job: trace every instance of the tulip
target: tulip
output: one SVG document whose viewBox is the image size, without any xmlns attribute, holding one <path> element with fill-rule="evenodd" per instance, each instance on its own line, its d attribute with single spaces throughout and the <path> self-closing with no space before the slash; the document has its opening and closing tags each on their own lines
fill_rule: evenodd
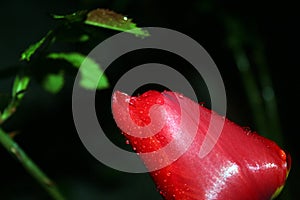
<svg viewBox="0 0 300 200">
<path fill-rule="evenodd" d="M 140 156 L 153 179 L 160 193 L 165 199 L 192 200 L 265 200 L 274 198 L 279 194 L 284 185 L 291 166 L 291 158 L 276 143 L 236 124 L 186 97 L 175 92 L 165 91 L 161 93 L 157 91 L 149 91 L 137 97 L 131 97 L 118 91 L 113 94 L 112 105 L 112 110 L 115 121 L 133 148 Z M 199 153 L 206 137 L 215 143 L 209 152 L 202 157 Z M 208 132 L 210 123 L 220 123 L 224 123 L 218 138 L 216 138 L 214 132 L 219 131 L 212 128 L 212 132 Z M 215 120 L 211 122 L 213 116 Z M 172 142 L 172 147 L 168 148 Z"/>
</svg>

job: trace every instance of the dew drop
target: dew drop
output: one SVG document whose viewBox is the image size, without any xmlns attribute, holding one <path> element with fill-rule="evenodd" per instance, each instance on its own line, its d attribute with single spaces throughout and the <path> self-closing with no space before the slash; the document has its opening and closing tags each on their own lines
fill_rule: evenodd
<svg viewBox="0 0 300 200">
<path fill-rule="evenodd" d="M 251 131 L 250 127 L 243 127 L 243 129 L 246 133 L 246 135 L 251 135 L 252 131 Z"/>
<path fill-rule="evenodd" d="M 161 104 L 162 102 L 162 101 L 159 97 L 156 101 L 156 104 Z"/>
<path fill-rule="evenodd" d="M 131 143 L 129 142 L 131 141 L 127 140 L 125 142 L 127 145 Z"/>
<path fill-rule="evenodd" d="M 169 172 L 165 175 L 170 176 L 172 174 Z"/>
<path fill-rule="evenodd" d="M 279 155 L 282 160 L 285 161 L 286 161 L 286 156 L 285 152 L 281 149 L 279 151 Z"/>
<path fill-rule="evenodd" d="M 133 150 L 136 151 L 136 147 L 133 147 Z"/>
<path fill-rule="evenodd" d="M 187 184 L 184 184 L 184 186 L 186 189 L 186 191 L 189 191 L 190 189 Z M 183 192 L 183 191 L 182 190 L 182 192 Z"/>
<path fill-rule="evenodd" d="M 168 181 L 165 179 L 162 181 L 165 183 Z"/>
</svg>

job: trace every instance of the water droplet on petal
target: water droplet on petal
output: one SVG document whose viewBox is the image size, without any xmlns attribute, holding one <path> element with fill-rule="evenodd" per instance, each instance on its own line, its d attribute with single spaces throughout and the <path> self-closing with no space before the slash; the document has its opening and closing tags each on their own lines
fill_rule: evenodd
<svg viewBox="0 0 300 200">
<path fill-rule="evenodd" d="M 125 141 L 126 144 L 130 144 L 130 141 L 128 140 Z"/>
<path fill-rule="evenodd" d="M 279 153 L 279 155 L 282 160 L 285 161 L 286 161 L 286 153 L 282 150 L 280 148 Z"/>
<path fill-rule="evenodd" d="M 246 133 L 246 135 L 250 135 L 252 132 L 250 128 L 251 127 L 243 127 L 243 128 Z"/>
<path fill-rule="evenodd" d="M 165 175 L 170 176 L 172 174 L 169 172 Z"/>
<path fill-rule="evenodd" d="M 159 97 L 156 101 L 156 104 L 161 104 L 162 102 L 162 101 Z"/>
</svg>

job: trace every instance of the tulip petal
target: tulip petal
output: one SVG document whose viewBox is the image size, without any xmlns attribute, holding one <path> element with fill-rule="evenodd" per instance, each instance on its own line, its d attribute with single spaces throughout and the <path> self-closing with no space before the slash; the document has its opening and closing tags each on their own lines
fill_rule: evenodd
<svg viewBox="0 0 300 200">
<path fill-rule="evenodd" d="M 261 200 L 271 199 L 284 185 L 290 166 L 290 157 L 272 141 L 237 125 L 214 112 L 177 93 L 167 91 L 160 93 L 156 91 L 149 91 L 137 97 L 132 97 L 120 92 L 115 92 L 113 98 L 112 109 L 115 121 L 131 144 L 133 148 L 141 157 L 155 182 L 160 193 L 166 199 L 222 200 L 238 200 L 242 199 Z M 213 148 L 203 156 L 199 154 L 205 139 L 212 141 Z M 219 138 L 215 137 L 217 129 L 208 130 L 210 123 L 223 123 L 225 119 L 224 125 Z"/>
</svg>

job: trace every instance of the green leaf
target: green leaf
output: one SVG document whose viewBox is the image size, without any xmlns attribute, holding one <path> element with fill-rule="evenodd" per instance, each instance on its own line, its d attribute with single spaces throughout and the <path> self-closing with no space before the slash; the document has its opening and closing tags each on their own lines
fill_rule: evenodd
<svg viewBox="0 0 300 200">
<path fill-rule="evenodd" d="M 81 75 L 80 84 L 83 87 L 87 89 L 104 89 L 108 87 L 109 83 L 107 78 L 103 73 L 101 69 L 99 64 L 94 61 L 94 60 L 79 53 L 73 52 L 69 53 L 52 53 L 48 55 L 48 58 L 55 59 L 61 59 L 66 61 L 73 65 L 74 67 L 78 68 Z M 96 88 L 95 87 L 95 83 L 98 82 Z M 99 81 L 99 76 L 101 76 L 100 80 Z M 84 66 L 80 66 L 83 64 L 84 62 Z"/>
<path fill-rule="evenodd" d="M 80 42 L 85 42 L 89 40 L 90 39 L 89 35 L 85 34 L 84 34 L 82 35 L 78 38 L 79 43 Z"/>
<path fill-rule="evenodd" d="M 21 55 L 21 60 L 31 61 L 30 60 L 32 55 L 44 44 L 52 33 L 52 30 L 50 30 L 45 37 L 44 37 L 40 40 L 34 44 L 30 45 Z"/>
<path fill-rule="evenodd" d="M 66 53 L 62 52 L 64 53 L 52 53 L 48 54 L 47 58 L 55 59 L 55 60 L 57 59 L 64 60 L 68 62 L 74 66 L 74 67 L 79 68 L 83 61 L 84 61 L 85 57 L 85 56 L 79 53 L 75 52 Z"/>
<path fill-rule="evenodd" d="M 35 53 L 40 46 L 45 42 L 46 37 L 43 37 L 41 40 L 36 43 L 31 45 L 23 52 L 21 56 L 21 60 L 25 60 L 30 61 L 31 56 Z"/>
<path fill-rule="evenodd" d="M 84 10 L 80 10 L 80 11 L 75 12 L 71 14 L 65 15 L 52 15 L 54 19 L 64 19 L 72 23 L 73 22 L 80 22 L 85 20 L 86 18 L 86 14 L 87 16 L 88 11 Z"/>
<path fill-rule="evenodd" d="M 10 101 L 6 107 L 4 109 L 2 113 L 0 113 L 0 124 L 2 123 L 14 114 L 16 110 L 24 96 L 25 92 L 26 91 L 30 81 L 30 78 L 27 76 L 21 76 L 17 75 L 14 81 L 12 91 L 12 97 Z"/>
<path fill-rule="evenodd" d="M 45 90 L 51 93 L 55 94 L 59 92 L 62 88 L 64 84 L 64 75 L 63 71 L 61 71 L 57 74 L 53 74 L 53 73 L 47 75 L 44 79 L 42 84 Z"/>
<path fill-rule="evenodd" d="M 12 92 L 12 96 L 13 98 L 22 99 L 24 95 L 24 92 L 27 88 L 30 81 L 30 78 L 27 76 L 16 76 L 16 77 L 13 84 Z"/>
<path fill-rule="evenodd" d="M 119 31 L 123 31 L 131 33 L 137 36 L 145 37 L 150 35 L 147 31 L 137 27 L 135 23 L 132 22 L 132 19 L 127 18 L 126 16 L 122 15 L 110 10 L 106 9 L 96 9 L 89 12 L 85 21 L 85 23 L 91 25 L 105 28 Z"/>
<path fill-rule="evenodd" d="M 99 65 L 93 60 L 89 58 L 88 57 L 85 61 L 84 67 L 82 67 L 79 69 L 81 74 L 80 85 L 85 88 L 88 89 L 94 90 L 95 88 L 95 83 L 99 82 L 98 83 L 96 87 L 98 88 L 96 89 L 103 89 L 108 88 L 109 85 L 107 77 L 104 75 L 102 70 L 100 70 Z M 99 76 L 101 76 L 100 78 L 99 80 Z"/>
</svg>

